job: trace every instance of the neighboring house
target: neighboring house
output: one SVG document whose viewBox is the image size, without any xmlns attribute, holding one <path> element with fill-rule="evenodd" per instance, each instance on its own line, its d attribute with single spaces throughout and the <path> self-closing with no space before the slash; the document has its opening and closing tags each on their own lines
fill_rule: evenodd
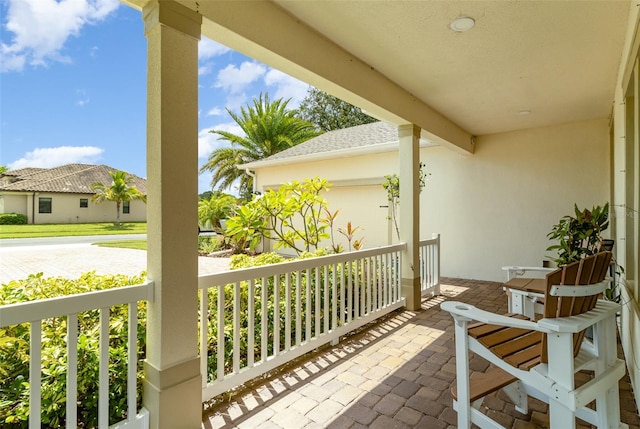
<svg viewBox="0 0 640 429">
<path fill-rule="evenodd" d="M 112 179 L 109 173 L 118 170 L 105 165 L 69 164 L 54 168 L 27 168 L 4 172 L 0 177 L 0 213 L 17 213 L 26 215 L 30 224 L 110 222 L 116 219 L 116 203 L 108 201 L 95 204 L 91 199 L 95 192 L 91 189 L 91 185 L 98 182 L 109 185 Z M 140 222 L 146 221 L 146 204 L 142 201 L 137 200 L 124 203 L 121 207 L 121 221 Z M 146 196 L 146 180 L 130 173 L 133 185 Z"/>
<path fill-rule="evenodd" d="M 424 171 L 430 174 L 420 197 L 420 238 L 429 238 L 433 232 L 442 235 L 442 272 L 445 276 L 497 281 L 506 279 L 501 266 L 512 264 L 541 265 L 544 257 L 553 253 L 544 251 L 551 244 L 546 235 L 562 216 L 573 213 L 573 204 L 588 208 L 610 201 L 608 120 L 596 119 L 529 130 L 523 130 L 477 137 L 474 155 L 463 155 L 420 139 L 420 161 L 425 164 Z M 256 190 L 262 192 L 286 182 L 321 176 L 333 184 L 324 197 L 328 200 L 331 212 L 340 209 L 336 225 L 343 227 L 348 220 L 364 229 L 355 236 L 365 236 L 364 247 L 373 247 L 397 241 L 388 218 L 386 191 L 381 186 L 385 175 L 399 173 L 398 128 L 383 121 L 329 132 L 266 159 L 243 165 L 243 169 L 253 170 L 256 177 Z M 401 194 L 399 208 L 404 207 Z M 568 162 L 576 167 L 567 167 Z"/>
</svg>

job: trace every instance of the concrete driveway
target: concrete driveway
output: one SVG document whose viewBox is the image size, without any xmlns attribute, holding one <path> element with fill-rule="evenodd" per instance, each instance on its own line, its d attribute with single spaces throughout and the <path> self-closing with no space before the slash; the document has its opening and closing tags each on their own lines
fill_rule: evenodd
<svg viewBox="0 0 640 429">
<path fill-rule="evenodd" d="M 146 251 L 142 250 L 100 247 L 88 243 L 13 247 L 4 246 L 0 242 L 0 283 L 6 283 L 10 281 L 25 278 L 30 274 L 43 272 L 46 277 L 59 276 L 70 278 L 76 278 L 85 272 L 96 270 L 96 274 L 114 274 L 137 275 L 146 269 Z M 229 258 L 199 257 L 199 274 L 213 273 L 228 270 Z"/>
</svg>

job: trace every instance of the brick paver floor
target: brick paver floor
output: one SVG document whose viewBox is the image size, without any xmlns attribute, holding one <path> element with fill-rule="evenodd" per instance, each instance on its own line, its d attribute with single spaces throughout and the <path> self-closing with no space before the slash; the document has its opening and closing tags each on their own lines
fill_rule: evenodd
<svg viewBox="0 0 640 429">
<path fill-rule="evenodd" d="M 339 345 L 322 349 L 313 355 L 295 362 L 232 396 L 220 397 L 205 406 L 202 428 L 282 428 L 286 429 L 307 428 L 425 428 L 429 429 L 452 428 L 456 427 L 456 413 L 453 409 L 450 388 L 455 381 L 455 354 L 453 320 L 449 314 L 440 310 L 439 304 L 446 299 L 460 300 L 490 311 L 506 312 L 506 299 L 499 283 L 444 279 L 441 297 L 424 301 L 420 311 L 397 311 L 378 323 L 344 340 Z M 485 412 L 509 429 L 548 428 L 547 405 L 531 398 L 529 414 L 520 414 L 502 392 L 487 396 L 484 402 Z M 640 429 L 640 423 L 628 377 L 620 381 L 621 418 L 632 429 Z M 486 361 L 474 356 L 470 361 L 471 371 L 484 373 L 488 368 Z"/>
</svg>

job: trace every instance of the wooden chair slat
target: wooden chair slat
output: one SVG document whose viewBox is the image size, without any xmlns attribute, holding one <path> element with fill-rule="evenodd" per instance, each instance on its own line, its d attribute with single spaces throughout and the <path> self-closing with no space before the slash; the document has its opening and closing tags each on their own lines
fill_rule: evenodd
<svg viewBox="0 0 640 429">
<path fill-rule="evenodd" d="M 534 346 L 539 346 L 542 341 L 542 336 L 540 332 L 534 331 L 530 331 L 524 335 L 522 335 L 515 339 L 506 343 L 502 344 L 492 348 L 491 351 L 497 355 L 504 358 L 524 349 Z"/>
<path fill-rule="evenodd" d="M 484 346 L 491 349 L 493 347 L 515 339 L 526 334 L 530 332 L 530 330 L 518 328 L 507 328 L 496 332 L 482 337 L 478 339 Z"/>
<path fill-rule="evenodd" d="M 517 380 L 516 377 L 499 368 L 492 368 L 483 374 L 479 374 L 470 379 L 470 402 L 473 402 L 510 384 Z M 451 390 L 453 398 L 457 400 L 457 389 L 455 385 Z"/>
<path fill-rule="evenodd" d="M 526 363 L 534 359 L 539 358 L 540 354 L 540 346 L 535 346 L 527 349 L 522 350 L 516 353 L 512 354 L 504 359 L 505 362 L 517 368 Z"/>
</svg>

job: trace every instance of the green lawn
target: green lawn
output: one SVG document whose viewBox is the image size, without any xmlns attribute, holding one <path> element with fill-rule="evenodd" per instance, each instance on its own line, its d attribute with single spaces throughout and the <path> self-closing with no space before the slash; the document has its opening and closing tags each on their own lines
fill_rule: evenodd
<svg viewBox="0 0 640 429">
<path fill-rule="evenodd" d="M 116 240 L 114 241 L 109 241 L 93 243 L 95 245 L 102 247 L 125 248 L 143 250 L 147 250 L 147 240 Z"/>
<path fill-rule="evenodd" d="M 117 234 L 142 234 L 146 233 L 146 222 L 141 222 L 137 223 L 122 223 L 118 228 L 112 223 L 65 224 L 46 224 L 24 225 L 0 225 L 0 239 L 5 238 L 24 238 L 47 237 L 70 236 L 112 235 Z"/>
</svg>

